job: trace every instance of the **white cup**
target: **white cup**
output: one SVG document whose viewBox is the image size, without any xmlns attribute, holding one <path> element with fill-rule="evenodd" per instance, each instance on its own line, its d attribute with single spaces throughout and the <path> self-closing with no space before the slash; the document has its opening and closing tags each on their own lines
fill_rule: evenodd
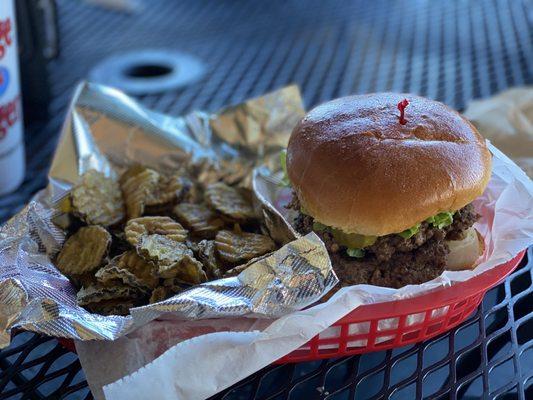
<svg viewBox="0 0 533 400">
<path fill-rule="evenodd" d="M 18 53 L 14 0 L 0 0 L 0 195 L 12 192 L 22 183 L 25 172 L 25 162 L 23 140 L 23 126 L 22 107 L 20 91 Z"/>
</svg>

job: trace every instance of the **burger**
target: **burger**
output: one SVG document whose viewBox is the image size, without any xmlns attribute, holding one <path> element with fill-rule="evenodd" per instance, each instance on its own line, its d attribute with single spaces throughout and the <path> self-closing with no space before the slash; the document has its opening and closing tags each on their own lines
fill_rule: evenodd
<svg viewBox="0 0 533 400">
<path fill-rule="evenodd" d="M 417 284 L 436 278 L 446 269 L 455 270 L 472 268 L 483 251 L 483 239 L 472 227 L 479 216 L 471 202 L 483 193 L 491 174 L 491 156 L 482 137 L 473 125 L 458 113 L 442 103 L 409 94 L 377 93 L 340 98 L 318 106 L 308 113 L 293 130 L 283 162 L 287 179 L 293 190 L 293 198 L 288 206 L 297 212 L 294 222 L 295 229 L 303 235 L 313 231 L 320 236 L 327 248 L 335 270 L 345 285 L 365 283 L 396 288 L 409 284 Z"/>
</svg>

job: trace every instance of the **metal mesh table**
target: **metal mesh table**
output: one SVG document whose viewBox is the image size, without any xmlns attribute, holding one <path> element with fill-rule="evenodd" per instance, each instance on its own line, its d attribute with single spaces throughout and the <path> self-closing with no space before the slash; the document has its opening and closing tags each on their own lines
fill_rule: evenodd
<svg viewBox="0 0 533 400">
<path fill-rule="evenodd" d="M 48 65 L 53 95 L 48 122 L 31 125 L 26 132 L 28 171 L 25 182 L 17 193 L 0 198 L 0 223 L 19 210 L 35 192 L 46 185 L 46 174 L 72 89 L 103 58 L 121 51 L 147 48 L 170 49 L 191 53 L 203 61 L 207 68 L 203 79 L 184 88 L 138 98 L 147 106 L 163 112 L 178 114 L 195 109 L 214 110 L 292 83 L 300 85 L 307 107 L 341 95 L 386 90 L 412 92 L 440 100 L 461 110 L 471 98 L 485 97 L 511 86 L 532 84 L 533 45 L 532 8 L 521 0 L 451 1 L 268 1 L 202 1 L 144 0 L 144 10 L 133 14 L 114 12 L 73 0 L 58 0 L 62 55 Z M 303 364 L 268 367 L 215 397 L 219 399 L 356 399 L 377 398 L 408 399 L 416 397 L 439 399 L 450 398 L 475 398 L 520 399 L 533 398 L 533 300 L 532 275 L 533 253 L 529 251 L 527 259 L 506 281 L 488 293 L 479 309 L 468 321 L 446 334 L 424 343 L 391 351 Z M 61 347 L 56 340 L 29 333 L 17 333 L 10 348 L 0 351 L 0 399 L 23 398 L 57 398 L 82 399 L 91 397 L 76 355 Z"/>
</svg>

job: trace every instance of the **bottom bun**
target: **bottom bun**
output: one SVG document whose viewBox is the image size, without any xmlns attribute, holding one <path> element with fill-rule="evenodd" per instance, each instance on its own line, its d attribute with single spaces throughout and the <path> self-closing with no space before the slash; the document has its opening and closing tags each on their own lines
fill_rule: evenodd
<svg viewBox="0 0 533 400">
<path fill-rule="evenodd" d="M 450 251 L 448 256 L 446 269 L 456 271 L 470 269 L 474 269 L 477 263 L 476 262 L 483 253 L 484 249 L 484 240 L 480 233 L 473 228 L 471 228 L 466 231 L 466 235 L 464 239 L 455 241 L 447 241 Z"/>
</svg>

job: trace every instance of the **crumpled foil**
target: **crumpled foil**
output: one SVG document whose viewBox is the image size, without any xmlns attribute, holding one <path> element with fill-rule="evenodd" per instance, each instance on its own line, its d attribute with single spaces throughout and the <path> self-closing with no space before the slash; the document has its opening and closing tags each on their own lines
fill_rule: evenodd
<svg viewBox="0 0 533 400">
<path fill-rule="evenodd" d="M 338 282 L 324 245 L 314 233 L 297 239 L 272 210 L 259 205 L 268 230 L 282 247 L 270 255 L 254 260 L 237 276 L 201 284 L 162 302 L 132 309 L 131 316 L 103 316 L 90 313 L 77 305 L 74 286 L 55 267 L 52 261 L 65 240 L 65 233 L 52 222 L 61 216 L 59 205 L 82 173 L 94 168 L 109 176 L 136 162 L 156 169 L 171 170 L 186 164 L 194 167 L 203 182 L 222 181 L 251 188 L 253 168 L 262 164 L 273 166 L 278 163 L 280 150 L 286 146 L 292 128 L 304 114 L 301 98 L 297 87 L 291 86 L 213 114 L 193 112 L 183 117 L 173 117 L 150 111 L 119 91 L 90 83 L 82 83 L 76 90 L 67 115 L 49 174 L 49 186 L 37 194 L 26 207 L 0 228 L 0 348 L 9 344 L 11 330 L 17 328 L 39 332 L 47 335 L 81 340 L 102 339 L 115 339 L 156 318 L 167 317 L 189 320 L 232 316 L 277 317 L 312 304 L 326 293 Z"/>
</svg>

